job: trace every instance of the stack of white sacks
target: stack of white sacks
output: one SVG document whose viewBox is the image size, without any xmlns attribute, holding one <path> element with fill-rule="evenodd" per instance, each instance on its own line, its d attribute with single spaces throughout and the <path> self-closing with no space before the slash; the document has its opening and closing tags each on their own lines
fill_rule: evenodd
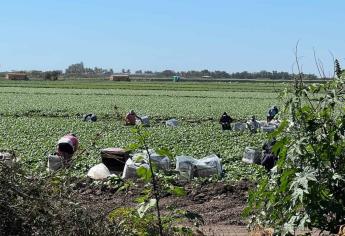
<svg viewBox="0 0 345 236">
<path fill-rule="evenodd" d="M 212 155 L 205 157 L 201 159 L 196 159 L 192 157 L 186 156 L 176 156 L 176 169 L 180 174 L 181 178 L 186 180 L 190 180 L 195 177 L 207 177 L 215 175 L 221 175 L 222 171 L 221 161 L 217 155 L 213 154 Z M 123 169 L 122 178 L 125 179 L 138 178 L 137 170 L 142 167 L 148 169 L 150 168 L 149 157 L 150 155 L 151 163 L 158 169 L 168 171 L 171 167 L 170 159 L 166 156 L 162 156 L 157 153 L 152 149 L 150 149 L 148 154 L 147 151 L 145 151 L 139 153 L 135 153 L 132 157 L 127 160 Z M 96 165 L 90 169 L 87 175 L 89 177 L 97 180 L 104 179 L 111 175 L 111 173 L 107 167 L 102 163 L 97 165 Z"/>
</svg>

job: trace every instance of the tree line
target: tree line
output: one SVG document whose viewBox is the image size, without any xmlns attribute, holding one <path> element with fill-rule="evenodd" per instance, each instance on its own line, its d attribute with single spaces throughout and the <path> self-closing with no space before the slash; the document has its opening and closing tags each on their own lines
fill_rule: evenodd
<svg viewBox="0 0 345 236">
<path fill-rule="evenodd" d="M 208 78 L 210 79 L 215 78 L 220 79 L 218 78 L 233 79 L 260 79 L 260 78 L 276 80 L 288 80 L 292 79 L 297 75 L 286 72 L 271 71 L 273 72 L 263 70 L 259 72 L 249 72 L 245 71 L 241 72 L 229 73 L 225 71 L 217 71 L 219 70 L 213 71 L 206 70 L 196 71 L 195 70 L 189 71 L 183 71 L 177 72 L 170 70 L 165 70 L 161 72 L 155 72 L 143 73 L 148 74 L 152 76 L 163 77 L 168 77 L 176 75 L 186 78 Z M 309 79 L 318 79 L 317 75 L 311 74 L 304 74 L 304 78 Z"/>
<path fill-rule="evenodd" d="M 248 72 L 246 71 L 233 73 L 229 73 L 225 71 L 210 71 L 206 69 L 199 71 L 194 70 L 188 71 L 177 71 L 171 70 L 155 71 L 155 72 L 148 70 L 145 71 L 141 70 L 137 70 L 133 73 L 128 69 L 123 69 L 118 73 L 122 73 L 131 74 L 132 76 L 147 77 L 171 77 L 177 75 L 186 78 L 211 78 L 240 79 L 255 79 L 262 78 L 276 80 L 285 80 L 294 79 L 295 75 L 287 72 L 283 72 L 273 71 L 272 72 L 263 70 L 259 72 Z M 113 69 L 108 69 L 110 70 L 95 67 L 94 69 L 84 67 L 84 65 L 81 61 L 81 63 L 73 64 L 68 67 L 65 71 L 65 76 L 96 76 L 100 77 L 104 76 L 108 76 L 114 73 Z M 318 77 L 313 74 L 304 74 L 304 77 L 308 79 L 317 79 Z"/>
<path fill-rule="evenodd" d="M 198 71 L 197 70 L 183 71 L 165 70 L 161 71 L 139 70 L 132 72 L 128 69 L 123 69 L 116 73 L 124 73 L 129 74 L 133 77 L 154 77 L 158 78 L 165 77 L 171 77 L 176 75 L 185 78 L 200 78 L 211 79 L 213 78 L 218 79 L 222 78 L 227 79 L 257 79 L 286 80 L 292 80 L 297 75 L 290 73 L 286 72 L 270 71 L 263 70 L 259 72 L 251 72 L 245 71 L 241 72 L 229 73 L 225 71 L 216 70 L 212 71 L 206 69 Z M 40 78 L 48 80 L 56 80 L 57 78 L 62 76 L 67 78 L 70 77 L 107 77 L 115 73 L 113 69 L 106 69 L 99 67 L 89 68 L 91 67 L 85 67 L 83 62 L 71 64 L 64 71 L 60 70 L 48 71 L 38 71 L 40 70 L 27 71 L 28 76 L 34 78 Z M 318 79 L 317 75 L 311 74 L 304 74 L 304 79 Z"/>
</svg>

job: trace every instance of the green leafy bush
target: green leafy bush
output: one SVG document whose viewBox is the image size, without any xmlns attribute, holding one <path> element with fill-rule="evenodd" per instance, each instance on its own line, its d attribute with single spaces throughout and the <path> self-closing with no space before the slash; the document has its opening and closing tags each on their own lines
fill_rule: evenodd
<svg viewBox="0 0 345 236">
<path fill-rule="evenodd" d="M 292 121 L 285 120 L 280 127 L 272 136 L 277 138 L 277 143 L 274 147 L 274 151 L 279 152 L 279 159 L 275 171 L 262 178 L 256 190 L 250 193 L 248 206 L 244 214 L 252 218 L 251 226 L 258 224 L 268 227 L 273 227 L 281 235 L 292 235 L 297 229 L 312 228 L 336 232 L 339 226 L 345 223 L 345 139 L 344 135 L 345 127 L 345 108 L 344 104 L 345 74 L 342 75 L 324 84 L 312 84 L 306 87 L 301 78 L 297 78 L 294 88 L 286 90 L 284 97 L 286 101 L 286 111 L 290 114 Z"/>
</svg>

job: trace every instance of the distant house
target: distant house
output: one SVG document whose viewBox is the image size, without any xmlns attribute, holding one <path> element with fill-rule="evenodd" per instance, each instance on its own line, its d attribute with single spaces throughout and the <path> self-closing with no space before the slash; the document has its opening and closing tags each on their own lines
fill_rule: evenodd
<svg viewBox="0 0 345 236">
<path fill-rule="evenodd" d="M 130 81 L 129 74 L 113 74 L 115 75 L 111 75 L 110 78 L 111 81 Z"/>
<path fill-rule="evenodd" d="M 11 80 L 28 80 L 27 74 L 25 73 L 16 73 L 12 72 L 14 73 L 7 73 L 6 78 L 6 79 Z"/>
</svg>

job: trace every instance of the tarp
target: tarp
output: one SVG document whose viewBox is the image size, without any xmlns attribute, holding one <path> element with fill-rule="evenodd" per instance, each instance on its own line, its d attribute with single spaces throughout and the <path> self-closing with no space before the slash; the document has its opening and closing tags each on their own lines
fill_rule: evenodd
<svg viewBox="0 0 345 236">
<path fill-rule="evenodd" d="M 175 119 L 171 119 L 169 120 L 168 120 L 165 122 L 166 126 L 175 127 L 179 126 L 178 125 L 178 121 Z"/>
<path fill-rule="evenodd" d="M 269 125 L 263 126 L 261 128 L 263 132 L 272 132 L 277 128 L 275 127 L 277 126 L 273 125 L 267 124 Z"/>
<path fill-rule="evenodd" d="M 244 151 L 242 161 L 248 163 L 253 164 L 251 163 L 260 164 L 261 162 L 262 154 L 260 149 L 255 148 L 251 147 L 246 147 Z"/>
<path fill-rule="evenodd" d="M 233 123 L 231 124 L 233 132 L 234 131 L 245 131 L 247 129 L 247 125 L 248 124 L 244 123 L 236 122 L 238 123 Z"/>
<path fill-rule="evenodd" d="M 150 126 L 150 120 L 148 116 L 141 116 L 141 118 L 140 116 L 141 120 L 137 119 L 136 122 L 137 125 Z"/>
</svg>

